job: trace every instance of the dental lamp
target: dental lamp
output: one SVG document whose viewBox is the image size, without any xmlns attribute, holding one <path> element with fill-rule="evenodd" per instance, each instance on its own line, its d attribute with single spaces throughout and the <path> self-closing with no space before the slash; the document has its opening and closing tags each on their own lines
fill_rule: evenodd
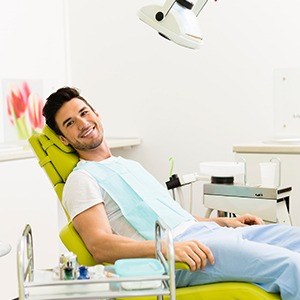
<svg viewBox="0 0 300 300">
<path fill-rule="evenodd" d="M 195 4 L 189 0 L 166 0 L 163 6 L 157 5 L 148 5 L 141 8 L 138 12 L 138 17 L 144 22 L 156 30 L 157 30 L 160 35 L 182 46 L 193 49 L 196 49 L 200 47 L 202 43 L 202 39 L 199 28 L 199 25 L 197 21 L 197 17 L 207 2 L 209 0 L 195 0 Z"/>
</svg>

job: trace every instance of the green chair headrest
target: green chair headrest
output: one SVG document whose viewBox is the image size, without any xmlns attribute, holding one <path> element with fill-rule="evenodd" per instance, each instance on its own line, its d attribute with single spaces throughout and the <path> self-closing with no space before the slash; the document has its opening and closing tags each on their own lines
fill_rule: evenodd
<svg viewBox="0 0 300 300">
<path fill-rule="evenodd" d="M 67 146 L 64 144 L 62 142 L 56 133 L 47 125 L 45 125 L 43 129 L 43 133 L 59 148 L 63 151 L 67 153 L 70 153 L 75 152 L 73 148 L 71 146 Z"/>
</svg>

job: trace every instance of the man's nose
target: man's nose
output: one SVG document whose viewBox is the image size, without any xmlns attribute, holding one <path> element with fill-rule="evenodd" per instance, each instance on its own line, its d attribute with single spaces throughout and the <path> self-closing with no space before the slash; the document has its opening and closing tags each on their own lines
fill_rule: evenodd
<svg viewBox="0 0 300 300">
<path fill-rule="evenodd" d="M 88 121 L 86 119 L 82 118 L 78 118 L 77 122 L 78 126 L 78 129 L 81 130 L 88 125 Z"/>
</svg>

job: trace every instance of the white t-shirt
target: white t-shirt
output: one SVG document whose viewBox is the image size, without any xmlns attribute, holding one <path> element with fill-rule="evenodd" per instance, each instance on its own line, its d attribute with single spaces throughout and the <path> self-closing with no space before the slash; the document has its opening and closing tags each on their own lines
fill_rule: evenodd
<svg viewBox="0 0 300 300">
<path fill-rule="evenodd" d="M 69 176 L 65 184 L 63 192 L 63 205 L 72 219 L 80 213 L 97 204 L 104 203 L 105 210 L 111 227 L 113 232 L 116 234 L 132 238 L 136 240 L 145 240 L 129 223 L 123 216 L 120 209 L 116 203 L 103 189 L 92 176 L 88 174 L 85 170 L 80 169 L 72 172 Z M 118 158 L 112 156 L 112 157 L 97 163 L 105 163 Z M 81 160 L 78 164 L 84 163 Z"/>
</svg>

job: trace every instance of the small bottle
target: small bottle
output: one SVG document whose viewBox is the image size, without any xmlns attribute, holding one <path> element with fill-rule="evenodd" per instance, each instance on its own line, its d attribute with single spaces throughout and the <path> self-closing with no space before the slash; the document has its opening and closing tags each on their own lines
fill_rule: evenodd
<svg viewBox="0 0 300 300">
<path fill-rule="evenodd" d="M 64 269 L 66 266 L 67 260 L 64 254 L 61 254 L 60 258 L 59 259 L 59 276 L 60 280 L 63 280 L 64 278 Z"/>
<path fill-rule="evenodd" d="M 85 266 L 80 266 L 78 270 L 79 270 L 79 275 L 77 279 L 81 280 L 82 279 L 90 279 L 90 277 L 88 272 L 88 268 Z"/>
<path fill-rule="evenodd" d="M 67 256 L 67 259 L 71 264 L 73 268 L 73 278 L 77 278 L 77 269 L 78 265 L 77 260 L 77 255 L 72 252 L 69 252 Z"/>
<path fill-rule="evenodd" d="M 74 268 L 72 267 L 72 263 L 68 261 L 67 264 L 67 265 L 64 269 L 64 280 L 73 280 L 74 278 L 73 271 L 74 273 Z"/>
</svg>

